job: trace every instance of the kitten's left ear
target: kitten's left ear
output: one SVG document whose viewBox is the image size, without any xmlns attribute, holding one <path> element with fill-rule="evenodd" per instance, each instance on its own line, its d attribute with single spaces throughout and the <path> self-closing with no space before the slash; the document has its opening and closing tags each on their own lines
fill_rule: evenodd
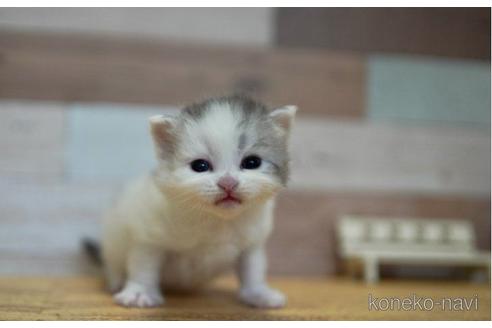
<svg viewBox="0 0 492 328">
<path fill-rule="evenodd" d="M 272 119 L 276 125 L 280 127 L 286 134 L 290 134 L 289 133 L 293 124 L 294 118 L 297 110 L 297 106 L 293 105 L 289 105 L 275 109 L 269 114 Z"/>
</svg>

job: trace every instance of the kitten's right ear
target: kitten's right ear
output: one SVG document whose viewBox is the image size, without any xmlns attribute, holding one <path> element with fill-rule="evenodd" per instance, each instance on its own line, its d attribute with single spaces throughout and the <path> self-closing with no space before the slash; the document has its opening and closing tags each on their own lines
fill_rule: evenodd
<svg viewBox="0 0 492 328">
<path fill-rule="evenodd" d="M 156 115 L 149 118 L 150 128 L 151 134 L 158 154 L 160 158 L 164 158 L 173 150 L 175 141 L 175 135 L 174 131 L 176 126 L 176 117 L 169 115 Z"/>
</svg>

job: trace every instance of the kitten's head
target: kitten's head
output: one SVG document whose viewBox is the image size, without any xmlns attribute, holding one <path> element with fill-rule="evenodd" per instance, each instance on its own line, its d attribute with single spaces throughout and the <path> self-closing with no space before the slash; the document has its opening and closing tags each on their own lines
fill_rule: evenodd
<svg viewBox="0 0 492 328">
<path fill-rule="evenodd" d="M 222 217 L 233 217 L 246 208 L 271 198 L 287 181 L 289 173 L 288 139 L 296 110 L 296 106 L 287 106 L 270 111 L 260 103 L 245 97 L 236 96 L 212 99 L 186 107 L 176 116 L 155 116 L 150 118 L 151 131 L 160 165 L 157 172 L 159 186 L 172 201 L 190 208 L 216 214 Z"/>
</svg>

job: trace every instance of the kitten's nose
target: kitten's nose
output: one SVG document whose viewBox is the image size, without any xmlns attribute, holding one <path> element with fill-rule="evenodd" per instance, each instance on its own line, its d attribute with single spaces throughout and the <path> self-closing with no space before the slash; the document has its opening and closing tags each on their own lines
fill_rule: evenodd
<svg viewBox="0 0 492 328">
<path fill-rule="evenodd" d="M 239 181 L 231 176 L 227 175 L 222 177 L 218 180 L 217 185 L 222 189 L 227 192 L 231 192 L 232 191 L 238 186 L 239 182 Z"/>
</svg>

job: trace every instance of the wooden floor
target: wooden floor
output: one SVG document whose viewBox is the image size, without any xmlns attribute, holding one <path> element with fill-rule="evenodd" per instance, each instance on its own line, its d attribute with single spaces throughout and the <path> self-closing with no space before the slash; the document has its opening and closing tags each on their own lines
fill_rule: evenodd
<svg viewBox="0 0 492 328">
<path fill-rule="evenodd" d="M 0 320 L 487 320 L 491 319 L 490 285 L 451 281 L 397 281 L 387 280 L 376 286 L 368 287 L 361 282 L 342 278 L 278 278 L 272 280 L 272 284 L 286 293 L 289 298 L 288 306 L 280 310 L 261 310 L 245 307 L 237 302 L 235 296 L 235 280 L 229 277 L 223 278 L 208 289 L 197 295 L 167 295 L 166 303 L 163 307 L 150 309 L 128 309 L 114 304 L 109 294 L 104 291 L 102 281 L 97 278 L 82 277 L 62 278 L 0 278 Z M 369 310 L 368 305 L 369 294 L 376 298 L 393 297 L 403 298 L 410 297 L 414 294 L 418 297 L 431 297 L 435 303 L 444 297 L 456 298 L 461 297 L 471 298 L 478 297 L 478 310 L 458 311 L 435 309 L 431 311 L 420 310 L 414 311 L 385 311 Z"/>
</svg>

